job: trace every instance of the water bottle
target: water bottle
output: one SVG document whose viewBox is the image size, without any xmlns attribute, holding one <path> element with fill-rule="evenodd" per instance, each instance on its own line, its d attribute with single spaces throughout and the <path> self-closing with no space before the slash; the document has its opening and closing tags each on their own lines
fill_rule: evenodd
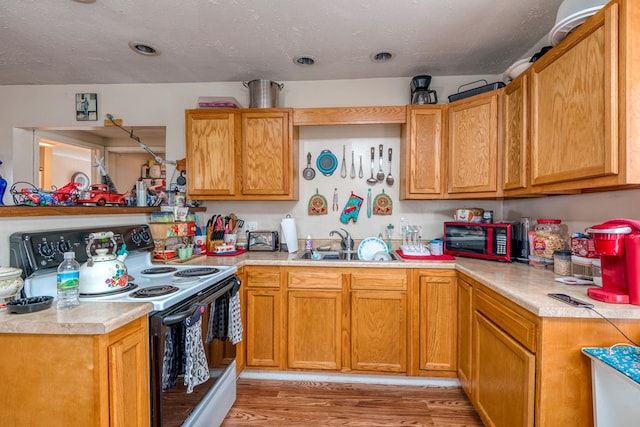
<svg viewBox="0 0 640 427">
<path fill-rule="evenodd" d="M 75 259 L 75 252 L 64 252 L 64 260 L 59 266 L 57 270 L 57 309 L 68 309 L 79 305 L 79 275 L 80 265 Z"/>
<path fill-rule="evenodd" d="M 147 205 L 147 190 L 145 186 L 145 182 L 141 180 L 140 180 L 136 182 L 136 192 L 137 206 L 140 207 L 146 207 Z"/>
</svg>

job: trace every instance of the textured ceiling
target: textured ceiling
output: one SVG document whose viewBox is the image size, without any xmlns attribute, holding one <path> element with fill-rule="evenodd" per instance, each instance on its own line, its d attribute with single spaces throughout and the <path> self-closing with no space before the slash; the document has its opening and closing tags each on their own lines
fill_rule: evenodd
<svg viewBox="0 0 640 427">
<path fill-rule="evenodd" d="M 37 84 L 154 83 L 239 81 L 257 79 L 282 81 L 396 77 L 409 77 L 420 74 L 449 75 L 499 74 L 530 51 L 553 27 L 560 0 L 137 0 L 3 0 L 0 5 L 0 85 Z M 147 57 L 134 53 L 128 46 L 130 41 L 148 42 L 160 50 L 160 56 Z M 388 63 L 373 63 L 369 58 L 371 53 L 387 50 L 396 55 Z M 295 55 L 311 55 L 318 59 L 313 67 L 302 67 L 293 63 Z"/>
</svg>

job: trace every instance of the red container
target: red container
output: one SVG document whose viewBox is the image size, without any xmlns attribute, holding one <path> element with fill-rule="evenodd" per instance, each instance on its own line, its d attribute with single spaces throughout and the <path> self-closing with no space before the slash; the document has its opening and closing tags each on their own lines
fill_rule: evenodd
<svg viewBox="0 0 640 427">
<path fill-rule="evenodd" d="M 631 233 L 631 228 L 627 226 L 599 224 L 588 230 L 593 237 L 596 252 L 602 256 L 620 256 L 624 254 L 624 246 L 625 236 Z"/>
</svg>

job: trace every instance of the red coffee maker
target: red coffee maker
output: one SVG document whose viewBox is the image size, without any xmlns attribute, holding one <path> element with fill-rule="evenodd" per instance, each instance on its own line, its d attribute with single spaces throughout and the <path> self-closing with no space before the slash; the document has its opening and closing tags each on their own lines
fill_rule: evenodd
<svg viewBox="0 0 640 427">
<path fill-rule="evenodd" d="M 596 300 L 617 304 L 629 304 L 640 305 L 640 221 L 624 219 L 614 219 L 594 226 L 587 230 L 593 237 L 596 252 L 601 258 L 602 288 L 588 288 L 588 296 Z"/>
</svg>

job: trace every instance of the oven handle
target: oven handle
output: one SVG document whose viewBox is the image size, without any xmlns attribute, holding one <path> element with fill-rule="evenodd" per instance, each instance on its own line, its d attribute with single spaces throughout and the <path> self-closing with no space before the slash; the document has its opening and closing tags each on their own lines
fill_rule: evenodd
<svg viewBox="0 0 640 427">
<path fill-rule="evenodd" d="M 187 310 L 177 313 L 166 316 L 162 320 L 162 325 L 171 325 L 179 323 L 189 318 L 195 314 L 197 310 L 215 300 L 229 291 L 235 285 L 236 281 L 232 281 L 226 286 L 225 286 L 210 296 L 201 301 L 198 301 L 192 306 Z"/>
</svg>

